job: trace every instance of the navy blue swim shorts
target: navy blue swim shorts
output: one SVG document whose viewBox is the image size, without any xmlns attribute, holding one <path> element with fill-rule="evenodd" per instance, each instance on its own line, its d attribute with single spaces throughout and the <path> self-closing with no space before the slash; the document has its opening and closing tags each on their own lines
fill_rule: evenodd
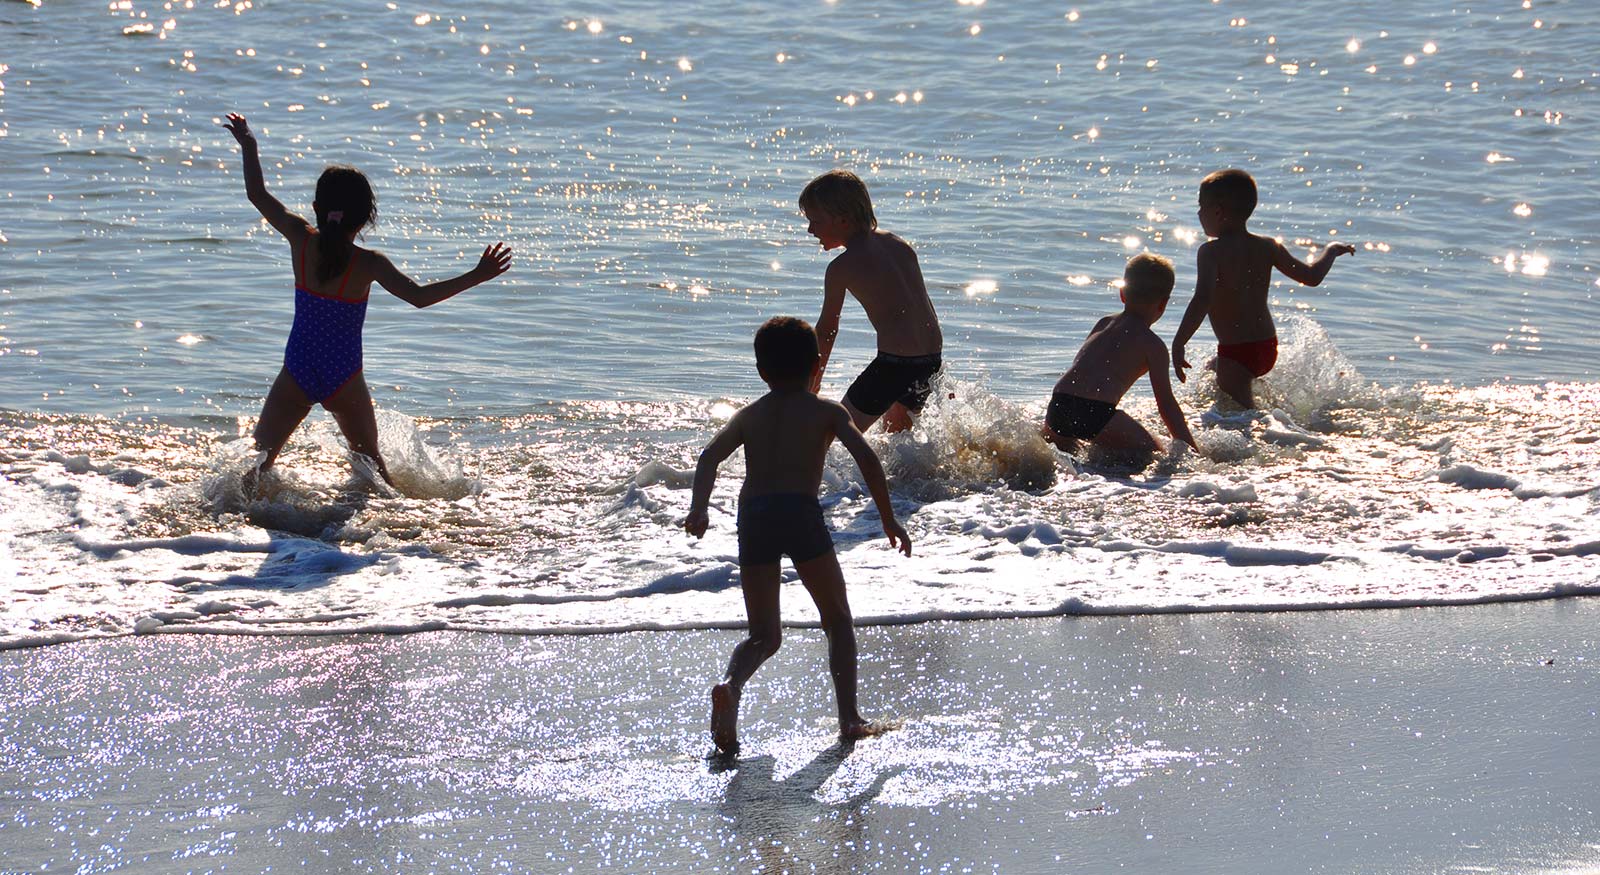
<svg viewBox="0 0 1600 875">
<path fill-rule="evenodd" d="M 788 493 L 775 493 L 756 496 L 741 500 L 738 511 L 738 541 L 739 563 L 743 566 L 777 563 L 783 555 L 788 555 L 794 563 L 806 562 L 834 549 L 831 534 L 824 522 L 819 501 L 815 495 Z"/>
<path fill-rule="evenodd" d="M 909 357 L 880 352 L 852 384 L 846 394 L 846 398 L 855 409 L 870 416 L 881 416 L 895 403 L 899 403 L 914 413 L 920 413 L 931 393 L 931 380 L 942 368 L 942 357 L 938 354 Z"/>
</svg>

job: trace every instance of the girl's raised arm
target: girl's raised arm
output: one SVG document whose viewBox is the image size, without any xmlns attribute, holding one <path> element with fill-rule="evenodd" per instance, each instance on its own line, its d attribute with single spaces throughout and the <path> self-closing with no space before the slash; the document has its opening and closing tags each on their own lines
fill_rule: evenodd
<svg viewBox="0 0 1600 875">
<path fill-rule="evenodd" d="M 244 116 L 236 113 L 229 113 L 223 125 L 234 137 L 241 147 L 247 195 L 250 201 L 270 224 L 293 243 L 298 245 L 309 232 L 309 226 L 305 219 L 293 213 L 267 191 L 259 160 L 257 142 Z"/>
</svg>

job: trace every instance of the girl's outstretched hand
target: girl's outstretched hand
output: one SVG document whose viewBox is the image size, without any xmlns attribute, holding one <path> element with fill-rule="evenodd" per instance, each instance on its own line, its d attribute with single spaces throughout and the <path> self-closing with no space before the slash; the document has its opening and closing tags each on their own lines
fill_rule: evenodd
<svg viewBox="0 0 1600 875">
<path fill-rule="evenodd" d="M 249 128 L 248 123 L 244 116 L 237 113 L 229 113 L 226 121 L 222 124 L 234 137 L 241 146 L 255 144 L 255 136 Z"/>
<path fill-rule="evenodd" d="M 475 270 L 485 282 L 504 273 L 509 269 L 512 259 L 512 250 L 502 242 L 486 247 Z"/>
</svg>

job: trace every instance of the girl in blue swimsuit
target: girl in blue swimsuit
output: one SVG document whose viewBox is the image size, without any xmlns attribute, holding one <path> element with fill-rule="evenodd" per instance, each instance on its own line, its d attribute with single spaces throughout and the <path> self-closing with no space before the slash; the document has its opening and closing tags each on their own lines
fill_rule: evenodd
<svg viewBox="0 0 1600 875">
<path fill-rule="evenodd" d="M 376 223 L 376 200 L 366 177 L 353 167 L 329 166 L 318 180 L 313 208 L 317 226 L 286 209 L 265 187 L 255 138 L 243 116 L 230 112 L 225 126 L 241 146 L 247 195 L 266 220 L 289 240 L 295 271 L 295 315 L 285 352 L 284 364 L 265 401 L 254 435 L 257 450 L 266 453 L 256 470 L 269 469 L 294 430 L 317 403 L 333 414 L 352 452 L 370 458 L 385 481 L 394 484 L 379 451 L 376 420 L 371 397 L 362 373 L 361 333 L 371 284 L 375 281 L 385 290 L 418 308 L 430 306 L 508 271 L 512 252 L 503 242 L 486 247 L 475 268 L 449 280 L 423 285 L 404 275 L 382 254 L 353 245 L 361 229 Z"/>
</svg>

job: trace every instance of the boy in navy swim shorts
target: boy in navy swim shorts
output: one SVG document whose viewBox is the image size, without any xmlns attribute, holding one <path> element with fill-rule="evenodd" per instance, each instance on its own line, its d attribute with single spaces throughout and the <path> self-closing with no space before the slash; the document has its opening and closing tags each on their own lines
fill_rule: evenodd
<svg viewBox="0 0 1600 875">
<path fill-rule="evenodd" d="M 792 317 L 774 317 L 762 326 L 755 336 L 756 367 L 771 391 L 737 412 L 699 456 L 685 531 L 699 539 L 707 529 L 709 500 L 718 467 L 735 449 L 744 446 L 746 469 L 737 518 L 740 577 L 748 618 L 748 636 L 735 648 L 723 682 L 713 687 L 711 729 L 716 746 L 727 753 L 737 749 L 737 712 L 743 686 L 764 661 L 777 651 L 781 638 L 779 592 L 781 556 L 788 555 L 817 608 L 829 646 L 829 665 L 836 693 L 841 738 L 855 739 L 877 734 L 889 727 L 864 720 L 857 707 L 857 651 L 845 584 L 817 498 L 828 447 L 837 438 L 858 464 L 891 545 L 910 556 L 911 540 L 896 519 L 881 464 L 842 404 L 818 398 L 807 388 L 819 357 L 816 334 L 808 323 Z"/>
<path fill-rule="evenodd" d="M 844 246 L 846 251 L 830 262 L 825 274 L 823 307 L 817 325 L 820 359 L 809 385 L 817 393 L 836 338 L 845 294 L 850 293 L 860 303 L 877 334 L 877 356 L 847 390 L 844 404 L 858 430 L 865 431 L 883 417 L 885 432 L 910 428 L 912 415 L 921 412 L 931 392 L 931 382 L 942 368 L 942 332 L 912 247 L 900 237 L 879 229 L 866 186 L 858 176 L 846 170 L 833 170 L 809 182 L 798 201 L 808 221 L 808 230 L 827 251 Z"/>
<path fill-rule="evenodd" d="M 1148 373 L 1161 417 L 1173 438 L 1194 447 L 1195 442 L 1172 390 L 1167 371 L 1169 360 L 1167 348 L 1151 327 L 1165 311 L 1174 283 L 1173 263 L 1164 258 L 1146 253 L 1131 258 L 1126 267 L 1121 295 L 1124 311 L 1099 319 L 1067 371 L 1056 384 L 1048 409 L 1043 436 L 1064 450 L 1071 451 L 1078 441 L 1089 441 L 1102 448 L 1146 457 L 1161 448 L 1160 443 L 1129 415 L 1117 409 L 1117 402 L 1140 377 Z"/>
</svg>

